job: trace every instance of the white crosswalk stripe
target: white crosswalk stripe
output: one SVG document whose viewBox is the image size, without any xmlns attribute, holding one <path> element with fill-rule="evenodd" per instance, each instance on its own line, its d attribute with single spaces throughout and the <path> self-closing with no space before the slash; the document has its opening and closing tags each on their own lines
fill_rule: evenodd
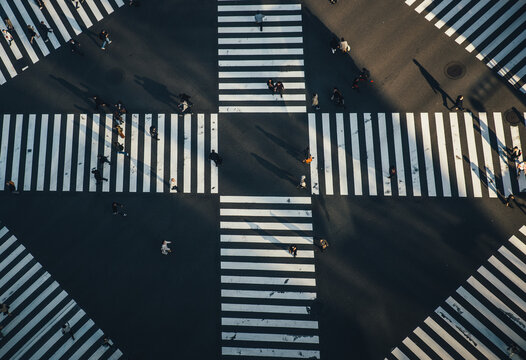
<svg viewBox="0 0 526 360">
<path fill-rule="evenodd" d="M 212 149 L 218 151 L 217 114 L 186 114 L 184 118 L 177 114 L 129 114 L 123 117 L 124 122 L 121 126 L 125 137 L 121 137 L 114 128 L 116 124 L 111 114 L 53 114 L 31 115 L 18 114 L 0 116 L 0 178 L 2 185 L 7 181 L 13 181 L 17 189 L 25 191 L 156 192 L 218 193 L 218 167 L 207 158 Z M 92 171 L 96 167 L 104 179 L 101 184 L 97 184 Z M 156 126 L 160 140 L 154 140 L 149 131 L 151 126 Z M 118 153 L 115 146 L 116 141 L 125 146 L 126 154 Z M 177 189 L 171 191 L 170 178 L 176 179 Z M 110 164 L 99 161 L 99 154 L 108 157 Z"/>
<path fill-rule="evenodd" d="M 439 307 L 397 347 L 390 354 L 387 359 L 413 358 L 426 359 L 436 358 L 447 359 L 461 358 L 466 359 L 492 359 L 513 358 L 522 359 L 517 354 L 517 350 L 512 353 L 512 344 L 519 349 L 526 350 L 526 283 L 521 279 L 526 273 L 526 265 L 522 260 L 526 254 L 526 226 L 522 226 L 520 238 L 514 235 L 492 255 L 486 264 L 480 267 L 475 274 Z"/>
<path fill-rule="evenodd" d="M 64 357 L 71 359 L 82 359 L 106 357 L 112 355 L 116 360 L 123 355 L 115 346 L 107 347 L 102 346 L 103 333 L 69 295 L 51 277 L 7 228 L 2 226 L 0 233 L 0 303 L 8 304 L 11 315 L 0 317 L 1 335 L 0 359 L 50 359 Z M 66 323 L 70 324 L 74 338 L 62 333 L 62 325 Z M 83 335 L 91 332 L 89 337 Z"/>
<path fill-rule="evenodd" d="M 517 194 L 526 188 L 526 179 L 524 175 L 516 176 L 516 166 L 523 158 L 512 160 L 511 151 L 515 145 L 521 149 L 521 136 L 522 126 L 510 125 L 499 112 L 474 114 L 460 113 L 415 114 L 411 113 L 345 114 L 309 114 L 308 121 L 310 151 L 317 161 L 311 163 L 312 194 L 334 195 L 407 196 L 452 197 L 477 197 L 504 198 L 511 194 Z M 344 118 L 350 118 L 349 131 L 340 125 Z M 390 167 L 395 167 L 396 174 L 390 177 Z M 336 134 L 331 133 L 330 128 L 336 128 Z M 315 138 L 322 139 L 322 143 L 317 142 Z M 336 147 L 339 152 L 330 151 Z"/>
<path fill-rule="evenodd" d="M 221 233 L 220 237 L 221 279 L 221 352 L 224 358 L 245 358 L 255 356 L 291 358 L 320 359 L 318 330 L 316 281 L 314 259 L 315 253 L 313 238 L 311 201 L 310 197 L 232 196 L 220 196 Z M 297 245 L 297 256 L 293 256 L 288 249 L 293 245 Z M 247 226 L 247 224 L 268 224 L 272 226 Z"/>
<path fill-rule="evenodd" d="M 306 105 L 304 72 L 301 4 L 296 0 L 290 0 L 290 4 L 258 4 L 251 0 L 240 3 L 226 5 L 222 2 L 218 2 L 218 22 L 219 112 L 240 113 L 279 113 L 306 112 Z M 274 94 L 267 86 L 267 79 L 272 79 L 274 83 L 281 81 L 285 88 L 283 96 L 278 93 Z M 255 23 L 255 16 L 258 12 L 264 16 L 262 29 Z"/>
<path fill-rule="evenodd" d="M 435 21 L 435 27 L 445 30 L 445 34 L 450 37 L 456 33 L 455 42 L 464 46 L 469 53 L 476 51 L 476 58 L 484 63 L 490 68 L 495 68 L 499 75 L 503 76 L 516 88 L 526 94 L 526 51 L 524 46 L 526 39 L 526 32 L 524 28 L 526 24 L 526 5 L 523 1 L 493 0 L 470 1 L 466 0 L 411 0 L 404 2 L 410 6 L 414 6 L 414 10 L 418 13 L 424 13 L 427 21 Z"/>
<path fill-rule="evenodd" d="M 79 8 L 75 8 L 74 2 L 67 0 L 45 1 L 45 6 L 41 10 L 35 1 L 7 0 L 0 0 L 0 13 L 2 13 L 2 19 L 9 18 L 13 24 L 14 30 L 10 32 L 14 39 L 10 46 L 4 38 L 0 46 L 0 85 L 5 83 L 7 78 L 13 78 L 27 68 L 30 63 L 35 63 L 44 57 L 50 54 L 50 51 L 56 49 L 65 44 L 71 39 L 89 28 L 95 23 L 99 22 L 106 15 L 112 13 L 115 9 L 124 5 L 123 0 L 87 0 L 83 3 L 79 2 Z M 31 25 L 39 36 L 34 39 L 31 45 L 30 36 L 27 29 L 27 25 Z M 41 21 L 54 31 L 44 34 L 40 24 Z M 63 22 L 64 17 L 67 21 L 68 27 Z"/>
</svg>

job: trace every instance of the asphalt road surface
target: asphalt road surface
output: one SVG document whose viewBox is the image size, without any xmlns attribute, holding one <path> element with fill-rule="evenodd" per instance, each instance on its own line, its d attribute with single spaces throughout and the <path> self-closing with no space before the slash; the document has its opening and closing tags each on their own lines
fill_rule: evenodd
<svg viewBox="0 0 526 360">
<path fill-rule="evenodd" d="M 281 71 L 304 71 L 304 76 L 290 75 L 299 88 L 289 89 L 285 79 L 285 99 L 260 88 L 222 91 L 220 83 L 266 83 L 266 76 L 228 78 L 228 72 L 274 71 L 276 57 L 264 53 L 273 46 L 261 45 L 263 66 L 232 65 L 228 56 L 218 54 L 218 37 L 236 39 L 240 29 L 218 35 L 218 27 L 253 26 L 237 22 L 218 23 L 218 16 L 246 15 L 235 11 L 218 14 L 218 6 L 236 6 L 241 1 L 141 1 L 139 8 L 111 0 L 111 14 L 100 2 L 101 19 L 84 3 L 91 25 L 78 12 L 79 34 L 62 13 L 61 1 L 49 1 L 59 13 L 67 32 L 81 43 L 82 55 L 72 52 L 56 24 L 57 46 L 44 55 L 37 38 L 34 64 L 20 37 L 14 39 L 24 56 L 19 61 L 13 51 L 8 53 L 16 72 L 0 86 L 0 180 L 16 180 L 20 195 L 0 191 L 0 222 L 10 231 L 0 237 L 0 245 L 13 234 L 18 242 L 0 247 L 0 301 L 14 304 L 31 281 L 12 294 L 6 291 L 24 274 L 13 273 L 28 251 L 61 287 L 76 304 L 85 314 L 86 331 L 79 322 L 73 329 L 85 333 L 76 344 L 60 337 L 60 321 L 70 316 L 45 306 L 59 301 L 34 293 L 13 312 L 34 307 L 32 317 L 43 320 L 36 325 L 20 315 L 20 324 L 5 328 L 5 359 L 19 351 L 34 354 L 47 344 L 68 359 L 77 350 L 80 357 L 118 358 L 117 347 L 126 359 L 200 359 L 245 358 L 259 351 L 258 358 L 387 359 L 418 358 L 420 350 L 431 358 L 461 358 L 459 345 L 479 358 L 495 352 L 502 359 L 512 340 L 526 352 L 524 328 L 505 314 L 496 313 L 503 325 L 480 314 L 468 319 L 462 316 L 477 309 L 475 302 L 457 294 L 460 286 L 475 294 L 476 285 L 466 279 L 476 276 L 516 317 L 524 319 L 524 289 L 525 237 L 518 231 L 524 224 L 526 179 L 515 175 L 515 162 L 506 149 L 525 144 L 525 95 L 508 80 L 485 64 L 508 45 L 502 41 L 482 62 L 448 36 L 420 13 L 400 0 L 392 3 L 303 1 L 300 10 L 269 11 L 267 16 L 301 16 L 301 31 L 297 34 L 297 17 L 283 23 L 301 42 L 274 47 L 287 53 Z M 111 128 L 111 119 L 93 116 L 95 93 L 111 104 L 121 99 L 127 106 L 124 141 Z M 478 351 L 435 310 L 452 298 L 464 307 L 452 317 L 487 346 Z M 478 268 L 493 256 L 515 275 L 485 265 L 510 290 L 506 293 Z M 181 92 L 192 95 L 193 115 L 174 117 Z M 331 53 L 329 43 L 333 34 L 350 41 L 351 54 Z M 369 69 L 373 83 L 362 82 L 358 93 L 351 85 L 362 67 Z M 457 95 L 465 95 L 464 106 L 475 114 L 448 111 Z M 90 173 L 94 163 L 110 181 L 97 188 Z M 2 17 L 11 6 L 22 27 L 26 18 L 14 4 L 0 1 Z M 345 107 L 336 106 L 329 98 L 334 86 L 345 94 Z M 218 169 L 205 158 L 215 147 L 224 160 Z M 452 341 L 432 332 L 429 317 L 453 336 Z M 101 51 L 98 32 L 107 29 L 113 42 Z M 123 141 L 130 158 L 110 150 L 113 141 Z M 456 80 L 447 76 L 447 65 L 457 64 L 463 73 Z M 127 216 L 112 215 L 111 202 L 124 203 Z M 159 249 L 163 240 L 171 241 L 172 252 L 164 257 Z M 509 32 L 521 45 L 524 23 Z M 502 66 L 522 53 L 519 46 L 501 60 Z M 253 1 L 242 4 L 300 4 L 293 1 Z M 96 154 L 109 154 L 111 165 L 96 164 Z M 321 110 L 310 109 L 312 94 L 319 93 Z M 473 295 L 493 312 L 498 306 L 480 295 Z M 110 352 L 100 344 L 106 335 L 116 344 Z M 158 126 L 161 141 L 151 139 L 149 125 Z M 228 46 L 248 52 L 258 45 L 234 44 Z M 302 163 L 306 147 L 314 157 L 312 165 Z M 330 247 L 324 252 L 315 244 L 321 238 L 327 239 Z M 286 252 L 292 243 L 299 245 L 297 259 Z M 520 57 L 510 73 L 519 72 L 526 61 Z M 504 206 L 507 195 L 517 194 L 511 208 Z M 425 331 L 444 352 L 439 350 L 415 328 Z M 399 172 L 395 178 L 386 178 L 393 163 Z M 307 189 L 297 188 L 302 175 L 307 175 Z M 514 5 L 510 4 L 495 12 L 495 20 Z M 258 105 L 279 113 L 249 111 Z M 170 191 L 171 177 L 175 177 L 180 191 Z M 219 95 L 237 95 L 239 100 L 220 100 Z M 513 234 L 521 246 L 506 245 Z M 522 17 L 519 4 L 510 22 Z M 271 282 L 272 276 L 286 279 L 285 283 Z M 44 11 L 46 21 L 54 24 L 52 15 Z M 482 338 L 481 325 L 492 333 Z M 283 334 L 291 334 L 289 340 L 275 340 Z M 453 4 L 436 16 L 444 18 Z M 51 324 L 38 339 L 43 324 Z M 456 33 L 465 32 L 474 18 Z M 15 254 L 19 242 L 26 250 Z M 446 23 L 460 21 L 460 13 Z M 256 29 L 247 38 L 260 36 Z"/>
</svg>

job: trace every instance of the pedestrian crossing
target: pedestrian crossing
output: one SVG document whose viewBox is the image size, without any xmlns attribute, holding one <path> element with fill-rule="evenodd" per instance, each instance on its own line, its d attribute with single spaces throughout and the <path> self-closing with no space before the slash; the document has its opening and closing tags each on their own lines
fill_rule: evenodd
<svg viewBox="0 0 526 360">
<path fill-rule="evenodd" d="M 480 359 L 522 359 L 526 350 L 526 283 L 524 279 L 526 272 L 526 226 L 522 226 L 519 237 L 514 235 L 491 256 L 485 265 L 479 267 L 476 274 L 470 277 L 465 284 L 461 286 L 440 306 L 418 327 L 396 347 L 386 359 L 397 359 L 401 360 L 438 358 L 443 359 L 454 359 L 459 358 L 475 360 Z"/>
<path fill-rule="evenodd" d="M 317 305 L 311 201 L 310 197 L 286 197 L 220 196 L 221 286 L 221 352 L 223 357 L 243 359 L 249 357 L 313 359 L 320 359 L 317 313 Z M 297 247 L 297 256 L 293 257 L 287 250 L 294 243 Z"/>
<path fill-rule="evenodd" d="M 88 0 L 82 1 L 60 0 L 41 0 L 44 5 L 41 10 L 35 0 L 24 1 L 16 0 L 0 0 L 0 15 L 2 19 L 8 18 L 15 29 L 9 32 L 14 37 L 10 46 L 6 39 L 0 42 L 0 85 L 4 84 L 8 79 L 13 78 L 28 68 L 29 64 L 34 64 L 54 50 L 65 44 L 71 39 L 101 20 L 107 15 L 112 13 L 115 9 L 124 5 L 123 0 Z M 26 25 L 31 25 L 39 36 L 31 43 L 31 38 Z M 54 31 L 48 33 L 46 29 L 41 25 L 41 21 Z M 1 28 L 6 30 L 6 25 L 2 24 Z"/>
<path fill-rule="evenodd" d="M 102 359 L 119 359 L 123 354 L 111 341 L 109 346 L 103 345 L 104 334 L 78 305 L 43 268 L 17 239 L 6 227 L 1 227 L 0 235 L 0 302 L 9 305 L 10 315 L 0 315 L 0 359 L 7 359 Z M 62 334 L 62 326 L 67 322 L 71 326 L 74 339 L 68 334 Z"/>
<path fill-rule="evenodd" d="M 219 78 L 219 113 L 306 113 L 305 77 L 304 70 L 301 2 L 295 0 L 280 2 L 248 0 L 239 1 L 218 0 L 218 36 Z M 282 96 L 269 90 L 266 82 L 270 79 L 283 82 L 285 90 Z M 262 31 L 255 21 L 255 14 L 264 15 Z"/>
<path fill-rule="evenodd" d="M 130 192 L 145 192 L 218 193 L 218 169 L 207 157 L 212 148 L 218 153 L 217 114 L 184 114 L 127 114 L 123 116 L 124 122 L 121 126 L 124 138 L 120 136 L 114 128 L 115 123 L 111 114 L 18 114 L 14 115 L 4 114 L 0 119 L 0 185 L 12 180 L 19 191 Z M 97 167 L 102 176 L 108 180 L 99 185 L 90 171 Z M 117 141 L 124 146 L 125 154 L 117 153 L 113 145 Z M 151 125 L 157 128 L 159 140 L 155 140 L 150 133 Z M 98 162 L 98 154 L 107 156 L 111 164 Z M 176 179 L 177 189 L 173 190 L 169 183 L 172 178 Z"/>
<path fill-rule="evenodd" d="M 308 114 L 308 120 L 310 153 L 313 157 L 310 167 L 311 194 L 340 195 L 459 197 L 500 197 L 526 190 L 526 179 L 523 174 L 517 177 L 516 166 L 523 156 L 515 160 L 511 159 L 511 150 L 515 145 L 521 150 L 524 137 L 524 125 L 510 126 L 499 112 L 473 114 L 468 112 L 406 114 L 386 113 Z M 390 177 L 391 166 L 395 168 L 396 174 Z"/>
<path fill-rule="evenodd" d="M 413 6 L 416 13 L 425 13 L 425 19 L 434 22 L 436 27 L 444 30 L 446 35 L 454 38 L 456 43 L 462 46 L 470 53 L 475 53 L 478 60 L 482 61 L 490 68 L 494 69 L 511 84 L 525 94 L 526 91 L 526 2 L 519 0 L 487 0 L 475 1 L 461 0 L 457 1 L 447 0 L 405 0 L 406 5 Z"/>
</svg>

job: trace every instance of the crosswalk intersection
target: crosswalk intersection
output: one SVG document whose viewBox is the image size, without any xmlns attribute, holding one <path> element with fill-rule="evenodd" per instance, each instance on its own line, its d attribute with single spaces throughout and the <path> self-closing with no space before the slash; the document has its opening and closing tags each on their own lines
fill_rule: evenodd
<svg viewBox="0 0 526 360">
<path fill-rule="evenodd" d="M 70 296 L 51 277 L 26 249 L 6 227 L 1 227 L 0 232 L 0 302 L 8 304 L 12 315 L 0 315 L 0 322 L 2 338 L 0 338 L 0 359 L 88 359 L 92 360 L 99 359 L 115 360 L 121 358 L 122 353 L 110 340 L 111 346 L 103 345 L 104 334 Z M 62 325 L 68 322 L 71 327 L 74 339 L 62 333 Z"/>
<path fill-rule="evenodd" d="M 526 349 L 526 283 L 524 279 L 526 272 L 526 226 L 522 226 L 519 237 L 514 235 L 492 255 L 484 265 L 479 267 L 476 274 L 472 276 L 448 298 L 442 306 L 437 307 L 429 317 L 396 347 L 386 359 L 408 360 L 413 359 L 454 359 L 459 358 L 475 360 L 480 359 L 522 359 L 521 355 L 514 354 L 511 350 L 515 345 L 518 349 Z"/>
<path fill-rule="evenodd" d="M 176 114 L 126 114 L 122 126 L 125 138 L 121 137 L 113 127 L 115 125 L 111 114 L 18 114 L 14 115 L 6 114 L 1 117 L 0 138 L 0 185 L 12 180 L 19 191 L 127 192 L 178 192 L 171 189 L 170 179 L 174 178 L 180 193 L 218 193 L 218 169 L 207 157 L 212 148 L 218 153 L 217 114 L 187 114 L 183 116 Z M 98 167 L 102 176 L 108 180 L 99 185 L 90 171 Z M 127 155 L 118 153 L 113 148 L 116 141 L 124 145 Z M 149 133 L 151 125 L 157 128 L 160 140 L 155 140 Z M 107 156 L 111 164 L 99 163 L 98 154 Z"/>
<path fill-rule="evenodd" d="M 403 113 L 368 113 L 308 114 L 309 146 L 313 159 L 310 168 L 312 194 L 339 195 L 461 197 L 485 197 L 496 198 L 526 190 L 526 179 L 523 174 L 517 177 L 516 166 L 523 156 L 513 161 L 510 151 L 515 146 L 522 150 L 521 140 L 524 136 L 523 126 L 509 126 L 500 112 L 474 114 L 466 112 L 456 113 Z M 392 166 L 396 168 L 396 176 L 389 177 Z"/>
<path fill-rule="evenodd" d="M 66 0 L 44 0 L 45 5 L 41 10 L 34 0 L 27 1 L 13 0 L 0 0 L 0 15 L 2 19 L 9 18 L 15 30 L 9 32 L 14 38 L 10 46 L 6 39 L 0 42 L 0 85 L 4 84 L 8 79 L 13 78 L 28 68 L 29 65 L 37 62 L 43 57 L 49 55 L 51 51 L 58 48 L 66 43 L 71 39 L 101 20 L 107 15 L 112 13 L 115 9 L 124 5 L 123 0 L 87 0 L 83 2 L 78 1 L 78 9 L 74 1 Z M 36 37 L 32 45 L 26 25 L 31 25 L 40 37 Z M 53 31 L 46 35 L 40 25 L 42 21 Z M 6 26 L 2 24 L 1 28 L 5 30 Z M 45 41 L 47 35 L 49 37 L 49 41 Z"/>
<path fill-rule="evenodd" d="M 503 77 L 511 84 L 522 92 L 526 93 L 526 3 L 520 0 L 489 0 L 473 1 L 463 0 L 459 1 L 447 0 L 405 0 L 406 5 L 413 6 L 416 13 L 425 13 L 425 19 L 434 22 L 437 28 L 444 29 L 447 36 L 454 37 L 457 44 L 464 46 L 469 53 L 475 53 L 478 60 L 482 61 L 490 68 L 497 70 L 499 75 Z"/>
<path fill-rule="evenodd" d="M 316 288 L 311 201 L 310 197 L 286 197 L 220 196 L 221 285 L 221 353 L 228 358 L 269 357 L 320 359 L 318 328 L 315 309 L 316 299 Z M 287 250 L 291 244 L 297 245 L 297 256 L 293 257 Z"/>
<path fill-rule="evenodd" d="M 306 103 L 304 71 L 301 3 L 297 1 L 261 4 L 259 1 L 247 0 L 240 1 L 218 0 L 218 41 L 219 73 L 219 112 L 264 113 L 282 112 L 289 113 L 306 112 Z M 283 82 L 285 90 L 283 96 L 268 90 L 267 79 Z M 264 17 L 262 30 L 256 25 L 254 16 L 260 12 Z"/>
</svg>

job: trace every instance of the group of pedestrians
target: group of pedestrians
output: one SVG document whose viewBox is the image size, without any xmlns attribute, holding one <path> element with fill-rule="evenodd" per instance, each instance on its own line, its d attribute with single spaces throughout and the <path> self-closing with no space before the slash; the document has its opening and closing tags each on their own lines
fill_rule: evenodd
<svg viewBox="0 0 526 360">
<path fill-rule="evenodd" d="M 10 19 L 8 18 L 4 18 L 4 23 L 6 28 L 1 29 L 2 35 L 10 47 L 14 39 L 13 34 L 16 31 Z M 45 42 L 49 41 L 48 34 L 54 31 L 42 20 L 37 26 L 39 27 L 40 31 Z M 32 25 L 28 24 L 27 23 L 26 28 L 30 43 L 33 44 L 34 38 L 40 38 L 40 36 Z M 44 2 L 43 2 L 37 0 L 37 3 L 40 3 L 40 10 L 44 6 Z"/>
<path fill-rule="evenodd" d="M 273 93 L 279 93 L 281 97 L 283 97 L 284 87 L 283 83 L 280 81 L 278 81 L 274 83 L 273 79 L 268 79 L 267 84 L 268 89 Z"/>
<path fill-rule="evenodd" d="M 327 240 L 322 238 L 317 240 L 316 239 L 315 243 L 320 249 L 323 252 L 327 249 L 329 245 Z M 295 259 L 297 256 L 298 252 L 298 248 L 296 244 L 291 244 L 288 249 L 288 251 Z"/>
<path fill-rule="evenodd" d="M 53 33 L 53 29 L 42 20 L 37 25 L 41 34 L 38 34 L 35 28 L 29 24 L 26 25 L 27 34 L 29 38 L 30 43 L 33 44 L 34 39 L 42 37 L 46 43 L 49 41 L 49 33 Z M 0 29 L 9 46 L 11 46 L 14 39 L 12 34 L 15 30 L 14 26 L 9 18 L 4 18 L 5 29 Z M 106 50 L 106 46 L 112 43 L 107 30 L 102 29 L 99 35 L 99 39 L 102 41 L 101 46 L 101 50 Z M 68 42 L 71 52 L 83 55 L 80 49 L 81 46 L 79 41 L 71 38 Z M 71 0 L 77 10 L 85 0 Z M 45 2 L 42 0 L 34 0 L 41 10 L 45 7 Z M 135 1 L 131 0 L 129 5 L 136 5 Z"/>
</svg>

